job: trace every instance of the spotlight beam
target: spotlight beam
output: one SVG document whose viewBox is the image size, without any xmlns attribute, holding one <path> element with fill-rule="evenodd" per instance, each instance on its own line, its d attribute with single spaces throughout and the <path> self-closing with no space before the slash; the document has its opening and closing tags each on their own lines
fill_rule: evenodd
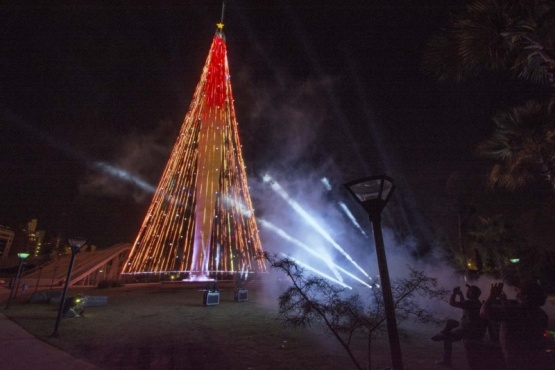
<svg viewBox="0 0 555 370">
<path fill-rule="evenodd" d="M 321 271 L 314 268 L 304 263 L 299 260 L 287 255 L 283 253 L 281 254 L 285 257 L 286 257 L 290 259 L 300 266 L 317 274 L 335 283 L 344 287 L 352 290 L 352 287 L 344 283 L 337 280 Z"/>
<path fill-rule="evenodd" d="M 366 237 L 368 237 L 367 235 L 356 220 L 354 216 L 350 211 L 347 206 L 344 202 L 340 202 L 338 203 L 340 207 L 356 228 Z"/>
<path fill-rule="evenodd" d="M 286 240 L 300 247 L 308 252 L 317 258 L 323 261 L 330 269 L 334 274 L 338 280 L 343 281 L 343 279 L 337 270 L 337 265 L 333 264 L 330 260 L 323 257 L 323 255 L 318 253 L 308 246 L 297 239 L 294 238 L 282 229 L 271 223 L 263 219 L 257 219 L 258 222 L 264 227 L 273 231 L 281 237 Z"/>
<path fill-rule="evenodd" d="M 88 167 L 98 170 L 112 177 L 132 184 L 141 189 L 153 194 L 156 188 L 138 177 L 131 174 L 127 171 L 104 162 L 90 160 L 87 156 L 72 148 L 67 144 L 59 140 L 49 133 L 43 130 L 39 127 L 28 122 L 13 113 L 4 106 L 0 104 L 0 117 L 20 130 L 37 138 L 52 148 L 58 151 L 67 157 L 83 163 Z"/>
<path fill-rule="evenodd" d="M 292 237 L 280 228 L 274 225 L 269 222 L 262 219 L 257 219 L 260 225 L 273 231 L 280 236 L 286 240 L 293 243 L 298 246 L 302 248 L 317 258 L 323 260 L 337 277 L 339 275 L 335 272 L 338 270 L 352 278 L 368 288 L 372 289 L 373 287 L 350 272 L 338 265 L 324 258 L 319 254 L 305 244 L 298 240 Z M 343 282 L 341 275 L 337 278 Z"/>
<path fill-rule="evenodd" d="M 127 171 L 123 169 L 116 167 L 104 162 L 95 162 L 94 167 L 102 172 L 107 174 L 117 179 L 134 185 L 138 188 L 150 193 L 155 193 L 156 188 L 138 177 L 131 174 Z"/>
<path fill-rule="evenodd" d="M 302 217 L 321 235 L 337 250 L 342 254 L 358 269 L 367 277 L 370 278 L 370 277 L 351 257 L 338 243 L 334 241 L 332 237 L 315 221 L 313 217 L 308 214 L 297 202 L 290 198 L 286 191 L 269 175 L 267 173 L 263 178 L 263 182 L 270 182 L 271 188 L 279 195 Z"/>
<path fill-rule="evenodd" d="M 366 237 L 368 237 L 367 235 L 356 220 L 354 216 L 350 211 L 344 202 L 338 202 L 339 206 L 356 228 Z M 332 191 L 332 187 L 329 181 L 326 177 L 322 177 L 321 181 L 328 192 Z"/>
</svg>

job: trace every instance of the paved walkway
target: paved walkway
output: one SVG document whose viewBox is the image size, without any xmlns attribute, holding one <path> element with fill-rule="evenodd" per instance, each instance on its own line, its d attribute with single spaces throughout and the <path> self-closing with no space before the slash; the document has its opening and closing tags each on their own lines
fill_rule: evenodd
<svg viewBox="0 0 555 370">
<path fill-rule="evenodd" d="M 78 359 L 32 335 L 17 324 L 6 317 L 1 311 L 3 309 L 10 291 L 4 287 L 0 287 L 0 325 L 0 370 L 74 370 L 98 370 L 98 367 L 92 365 L 82 360 Z"/>
<path fill-rule="evenodd" d="M 67 353 L 35 337 L 10 320 L 2 313 L 0 313 L 0 370 L 35 370 L 39 369 L 50 370 L 71 370 L 75 369 L 84 370 L 93 370 L 98 368 L 84 361 L 73 357 Z"/>
</svg>

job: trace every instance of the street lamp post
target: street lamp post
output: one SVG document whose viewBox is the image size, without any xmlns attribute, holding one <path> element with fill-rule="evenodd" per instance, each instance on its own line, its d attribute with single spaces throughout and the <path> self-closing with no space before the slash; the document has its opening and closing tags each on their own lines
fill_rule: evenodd
<svg viewBox="0 0 555 370">
<path fill-rule="evenodd" d="M 403 370 L 403 363 L 395 312 L 394 302 L 383 239 L 381 227 L 381 214 L 385 206 L 391 197 L 395 187 L 391 178 L 385 175 L 377 176 L 363 178 L 346 183 L 345 186 L 354 199 L 362 206 L 369 216 L 373 229 L 378 266 L 383 297 L 392 363 L 394 370 Z"/>
<path fill-rule="evenodd" d="M 51 336 L 55 337 L 59 336 L 58 329 L 63 314 L 63 310 L 66 297 L 70 281 L 75 258 L 76 255 L 84 244 L 86 243 L 86 239 L 76 238 L 69 238 L 68 243 L 71 248 L 71 257 L 69 266 L 67 274 L 65 281 L 60 303 L 59 306 L 54 332 Z"/>
<path fill-rule="evenodd" d="M 30 253 L 21 252 L 17 254 L 17 255 L 19 259 L 19 264 L 15 280 L 13 281 L 10 292 L 5 309 L 9 309 L 12 300 L 16 295 L 19 283 L 20 275 L 23 267 L 24 261 L 25 259 L 29 257 Z"/>
</svg>

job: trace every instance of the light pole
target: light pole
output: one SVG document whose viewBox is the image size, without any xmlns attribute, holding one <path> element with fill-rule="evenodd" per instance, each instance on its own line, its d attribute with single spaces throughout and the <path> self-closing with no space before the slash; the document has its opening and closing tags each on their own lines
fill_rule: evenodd
<svg viewBox="0 0 555 370">
<path fill-rule="evenodd" d="M 68 243 L 71 248 L 71 257 L 69 266 L 67 274 L 65 281 L 60 303 L 54 331 L 51 336 L 55 337 L 59 336 L 58 329 L 63 313 L 64 305 L 68 289 L 75 258 L 76 255 L 84 244 L 86 243 L 86 240 L 81 238 L 69 238 Z"/>
<path fill-rule="evenodd" d="M 5 309 L 9 309 L 11 301 L 16 295 L 17 294 L 15 294 L 18 288 L 21 271 L 23 267 L 24 261 L 25 259 L 29 257 L 30 253 L 22 252 L 21 252 L 17 254 L 17 255 L 19 259 L 19 264 L 15 280 L 13 282 L 7 302 Z"/>
<path fill-rule="evenodd" d="M 354 199 L 361 205 L 368 214 L 373 227 L 373 231 L 378 265 L 386 318 L 392 364 L 394 370 L 403 370 L 403 363 L 395 312 L 394 302 L 385 251 L 381 226 L 381 214 L 385 206 L 389 200 L 395 188 L 392 179 L 384 174 L 379 176 L 367 177 L 346 183 L 345 186 Z"/>
</svg>

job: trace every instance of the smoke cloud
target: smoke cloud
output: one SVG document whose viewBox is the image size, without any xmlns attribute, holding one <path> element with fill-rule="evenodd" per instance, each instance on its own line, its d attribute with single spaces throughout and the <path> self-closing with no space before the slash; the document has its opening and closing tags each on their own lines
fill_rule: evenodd
<svg viewBox="0 0 555 370">
<path fill-rule="evenodd" d="M 359 148 L 355 145 L 344 145 L 346 138 L 340 134 L 341 127 L 333 122 L 342 122 L 334 110 L 329 93 L 345 83 L 339 78 L 327 77 L 296 81 L 287 73 L 278 74 L 279 84 L 264 84 L 249 78 L 248 71 L 242 71 L 238 92 L 250 85 L 248 97 L 243 100 L 249 105 L 236 101 L 238 116 L 247 115 L 240 126 L 240 136 L 245 139 L 244 151 L 250 175 L 249 184 L 264 250 L 279 255 L 285 254 L 335 278 L 339 267 L 368 282 L 356 265 L 362 267 L 371 278 L 379 277 L 371 225 L 367 215 L 345 191 L 343 184 L 353 178 L 392 172 L 393 168 L 382 168 L 379 161 L 369 161 L 371 174 L 366 167 L 351 158 L 366 158 L 371 153 L 351 153 Z M 385 209 L 382 227 L 391 280 L 407 277 L 410 266 L 438 279 L 439 287 L 450 289 L 470 283 L 443 262 L 444 256 L 440 249 L 432 247 L 424 257 L 419 252 L 419 245 L 432 242 L 410 232 L 418 225 L 408 223 L 419 215 L 405 216 L 413 210 L 403 209 L 393 214 Z M 461 312 L 445 303 L 423 301 L 419 303 L 440 315 L 460 318 Z M 398 188 L 392 200 L 402 206 L 410 203 L 410 192 L 404 193 L 402 188 Z M 364 286 L 339 270 L 343 282 L 364 294 Z M 486 278 L 471 283 L 480 287 L 485 298 L 490 282 Z M 271 280 L 265 289 L 275 297 L 280 285 Z M 277 183 L 287 196 L 280 195 L 275 189 Z M 337 136 L 330 137 L 334 132 L 328 127 L 337 127 Z M 370 122 L 367 127 L 379 126 L 381 122 Z M 387 156 L 387 146 L 383 146 L 381 154 Z M 397 229 L 400 223 L 405 232 L 400 234 Z M 341 252 L 334 244 L 339 245 L 346 253 Z M 396 229 L 388 228 L 387 224 L 395 225 Z M 319 230 L 325 230 L 327 235 L 323 235 Z M 304 210 L 304 215 L 295 208 Z M 345 212 L 346 207 L 352 215 Z"/>
<path fill-rule="evenodd" d="M 126 199 L 131 199 L 138 203 L 143 203 L 150 199 L 158 181 L 164 164 L 169 157 L 179 125 L 169 120 L 162 120 L 154 130 L 142 133 L 132 132 L 123 138 L 120 145 L 114 151 L 114 160 L 109 164 L 101 162 L 95 162 L 89 169 L 79 188 L 82 193 Z"/>
</svg>

